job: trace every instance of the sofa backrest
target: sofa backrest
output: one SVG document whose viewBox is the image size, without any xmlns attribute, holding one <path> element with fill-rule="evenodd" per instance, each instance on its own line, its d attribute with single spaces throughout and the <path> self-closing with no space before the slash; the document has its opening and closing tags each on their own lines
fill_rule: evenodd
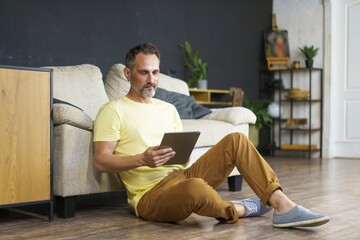
<svg viewBox="0 0 360 240">
<path fill-rule="evenodd" d="M 164 74 L 160 74 L 160 79 L 158 87 L 162 88 L 166 90 L 181 93 L 189 96 L 190 95 L 188 86 L 186 82 L 182 80 L 175 78 L 169 76 Z"/>
<path fill-rule="evenodd" d="M 100 69 L 96 66 L 88 64 L 82 64 L 84 65 L 64 66 L 51 66 L 47 68 L 53 69 L 53 97 L 70 103 L 79 107 L 94 120 L 100 107 L 109 100 L 105 90 Z"/>
<path fill-rule="evenodd" d="M 110 69 L 106 77 L 105 82 L 105 89 L 108 96 L 110 100 L 114 100 L 118 98 L 127 94 L 130 88 L 130 84 L 123 73 L 124 65 L 119 63 L 120 64 L 114 64 Z M 189 96 L 189 90 L 186 82 L 182 80 L 170 77 L 164 74 L 160 74 L 160 79 L 158 87 L 163 88 L 166 90 L 181 93 Z"/>
</svg>

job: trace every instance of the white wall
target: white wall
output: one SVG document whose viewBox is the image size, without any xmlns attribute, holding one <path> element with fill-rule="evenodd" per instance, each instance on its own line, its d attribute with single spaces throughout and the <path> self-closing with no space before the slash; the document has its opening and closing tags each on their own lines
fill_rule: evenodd
<svg viewBox="0 0 360 240">
<path fill-rule="evenodd" d="M 290 54 L 290 67 L 293 61 L 300 61 L 301 67 L 304 67 L 304 57 L 298 48 L 306 45 L 314 45 L 314 47 L 319 47 L 318 55 L 314 58 L 314 67 L 319 68 L 324 68 L 324 7 L 323 0 L 273 0 L 273 11 L 276 15 L 279 29 L 288 31 Z M 309 85 L 308 76 L 305 74 L 298 73 L 294 75 L 294 86 L 303 89 L 308 89 Z M 308 107 L 306 104 L 297 106 L 293 116 L 300 118 L 307 117 Z M 320 94 L 320 82 L 314 79 L 320 79 L 316 74 L 313 78 L 312 86 L 313 92 L 313 98 L 318 98 Z M 313 108 L 312 122 L 311 124 L 315 127 L 320 126 L 320 119 L 319 110 L 314 112 Z M 308 144 L 308 135 L 305 134 L 294 139 L 294 144 Z M 290 87 L 290 75 L 282 75 L 286 89 Z M 289 136 L 290 135 L 283 132 L 282 139 L 282 144 L 286 144 Z M 320 134 L 315 135 L 312 143 L 319 143 Z M 279 134 L 275 133 L 276 140 Z"/>
<path fill-rule="evenodd" d="M 302 66 L 304 66 L 303 58 L 298 48 L 307 45 L 313 45 L 320 48 L 318 56 L 314 60 L 314 67 L 323 67 L 323 54 L 324 46 L 323 48 L 324 28 L 324 13 L 323 0 L 273 0 L 273 13 L 275 13 L 277 17 L 277 24 L 280 29 L 288 31 L 290 50 L 290 62 L 297 60 L 301 61 Z"/>
</svg>

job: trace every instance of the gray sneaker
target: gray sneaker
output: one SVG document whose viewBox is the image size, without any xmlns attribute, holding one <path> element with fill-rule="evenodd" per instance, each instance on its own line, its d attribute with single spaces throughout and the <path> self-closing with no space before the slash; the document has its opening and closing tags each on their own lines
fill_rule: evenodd
<svg viewBox="0 0 360 240">
<path fill-rule="evenodd" d="M 330 219 L 329 217 L 321 214 L 314 213 L 307 209 L 303 207 L 298 205 L 288 212 L 283 214 L 275 214 L 274 212 L 273 219 L 273 226 L 276 227 L 282 228 L 293 227 L 313 227 L 322 225 L 328 222 Z"/>
<path fill-rule="evenodd" d="M 254 197 L 250 198 L 241 200 L 235 200 L 231 201 L 232 203 L 240 205 L 243 205 L 245 209 L 245 216 L 243 217 L 253 217 L 260 216 L 272 210 L 274 208 L 270 207 L 268 208 L 264 205 L 263 205 L 258 197 Z"/>
</svg>

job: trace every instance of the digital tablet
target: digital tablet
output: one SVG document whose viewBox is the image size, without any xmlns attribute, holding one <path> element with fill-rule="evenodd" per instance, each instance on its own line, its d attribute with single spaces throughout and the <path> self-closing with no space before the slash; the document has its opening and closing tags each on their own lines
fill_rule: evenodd
<svg viewBox="0 0 360 240">
<path fill-rule="evenodd" d="M 200 133 L 199 131 L 195 131 L 191 132 L 171 132 L 165 133 L 161 142 L 159 149 L 163 148 L 170 147 L 176 152 L 175 156 L 169 160 L 166 164 L 186 164 L 192 152 L 199 137 Z"/>
</svg>

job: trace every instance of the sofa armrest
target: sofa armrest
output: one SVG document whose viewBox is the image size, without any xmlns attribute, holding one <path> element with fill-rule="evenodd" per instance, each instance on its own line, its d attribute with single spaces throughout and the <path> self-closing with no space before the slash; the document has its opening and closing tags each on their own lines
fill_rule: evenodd
<svg viewBox="0 0 360 240">
<path fill-rule="evenodd" d="M 67 124 L 86 130 L 92 131 L 93 129 L 93 120 L 84 112 L 77 108 L 70 105 L 64 104 L 54 104 L 53 109 L 53 117 L 54 125 Z"/>
<path fill-rule="evenodd" d="M 201 119 L 206 119 L 222 121 L 235 125 L 235 126 L 241 124 L 255 124 L 256 120 L 256 115 L 250 110 L 246 108 L 242 107 L 228 107 L 226 108 L 212 109 L 212 113 L 208 114 Z"/>
<path fill-rule="evenodd" d="M 62 124 L 54 127 L 54 195 L 65 197 L 114 191 L 117 191 L 125 189 L 120 179 L 116 174 L 100 173 L 95 170 L 93 163 L 93 132 L 72 126 L 69 124 Z"/>
</svg>

